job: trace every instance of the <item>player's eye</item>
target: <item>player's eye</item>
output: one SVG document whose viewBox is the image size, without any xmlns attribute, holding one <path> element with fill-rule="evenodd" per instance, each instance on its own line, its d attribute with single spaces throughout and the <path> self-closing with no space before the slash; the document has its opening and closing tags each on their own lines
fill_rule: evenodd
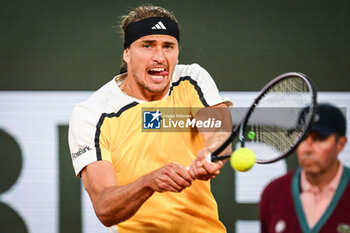
<svg viewBox="0 0 350 233">
<path fill-rule="evenodd" d="M 168 50 L 172 49 L 175 47 L 171 44 L 165 44 L 163 47 Z"/>
</svg>

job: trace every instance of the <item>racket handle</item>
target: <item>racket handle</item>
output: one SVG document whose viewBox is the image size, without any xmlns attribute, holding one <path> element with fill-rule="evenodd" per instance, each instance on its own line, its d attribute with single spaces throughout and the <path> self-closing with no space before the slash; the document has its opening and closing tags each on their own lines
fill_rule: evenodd
<svg viewBox="0 0 350 233">
<path fill-rule="evenodd" d="M 217 161 L 226 159 L 231 157 L 231 155 L 226 155 L 216 156 L 212 156 L 211 154 L 211 158 L 210 161 L 212 162 L 216 162 Z"/>
<path fill-rule="evenodd" d="M 231 155 L 223 155 L 218 157 L 216 156 L 211 155 L 213 154 L 208 154 L 205 159 L 208 163 L 213 163 L 219 160 L 223 160 L 227 158 L 231 157 Z M 187 169 L 185 170 L 189 170 L 189 166 L 185 168 Z"/>
</svg>

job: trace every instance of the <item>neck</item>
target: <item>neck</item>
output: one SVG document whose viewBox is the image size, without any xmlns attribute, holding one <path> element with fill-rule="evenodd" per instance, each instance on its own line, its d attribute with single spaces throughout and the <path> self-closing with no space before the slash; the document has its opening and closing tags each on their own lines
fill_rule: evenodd
<svg viewBox="0 0 350 233">
<path fill-rule="evenodd" d="M 318 174 L 308 173 L 306 171 L 306 177 L 308 181 L 309 181 L 311 185 L 316 186 L 322 191 L 333 179 L 335 177 L 340 166 L 340 162 L 337 160 L 335 164 L 334 162 L 334 165 L 330 167 L 323 172 Z"/>
<path fill-rule="evenodd" d="M 164 90 L 160 92 L 152 92 L 148 90 L 144 87 L 139 85 L 137 85 L 130 83 L 134 79 L 126 77 L 125 78 L 119 86 L 120 89 L 126 94 L 130 96 L 141 100 L 148 101 L 155 101 L 163 99 L 165 97 L 169 90 L 169 86 Z"/>
</svg>

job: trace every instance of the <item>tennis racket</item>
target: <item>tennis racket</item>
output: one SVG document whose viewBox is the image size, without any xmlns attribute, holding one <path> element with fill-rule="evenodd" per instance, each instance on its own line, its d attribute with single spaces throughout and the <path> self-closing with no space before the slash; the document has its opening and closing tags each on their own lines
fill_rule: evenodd
<svg viewBox="0 0 350 233">
<path fill-rule="evenodd" d="M 258 96 L 248 110 L 245 116 L 241 122 L 232 128 L 232 132 L 223 144 L 210 155 L 211 162 L 228 158 L 232 155 L 225 155 L 217 156 L 239 135 L 238 146 L 251 149 L 256 154 L 256 162 L 262 164 L 271 163 L 287 156 L 298 146 L 307 132 L 314 118 L 317 108 L 316 97 L 317 93 L 314 85 L 310 79 L 305 75 L 300 73 L 293 72 L 280 75 L 271 81 L 263 88 Z"/>
</svg>

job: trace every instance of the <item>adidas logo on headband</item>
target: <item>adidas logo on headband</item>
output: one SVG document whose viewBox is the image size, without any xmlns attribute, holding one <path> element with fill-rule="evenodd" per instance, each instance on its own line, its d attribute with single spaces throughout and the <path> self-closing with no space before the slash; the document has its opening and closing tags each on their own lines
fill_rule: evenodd
<svg viewBox="0 0 350 233">
<path fill-rule="evenodd" d="M 160 21 L 151 28 L 153 29 L 163 29 L 163 30 L 167 29 L 161 21 Z"/>
<path fill-rule="evenodd" d="M 133 42 L 144 36 L 151 35 L 168 35 L 174 37 L 179 43 L 180 39 L 180 35 L 178 26 L 176 22 L 169 18 L 165 17 L 151 17 L 149 18 L 145 18 L 130 24 L 129 24 L 125 30 L 124 39 L 124 49 L 128 48 Z"/>
</svg>

